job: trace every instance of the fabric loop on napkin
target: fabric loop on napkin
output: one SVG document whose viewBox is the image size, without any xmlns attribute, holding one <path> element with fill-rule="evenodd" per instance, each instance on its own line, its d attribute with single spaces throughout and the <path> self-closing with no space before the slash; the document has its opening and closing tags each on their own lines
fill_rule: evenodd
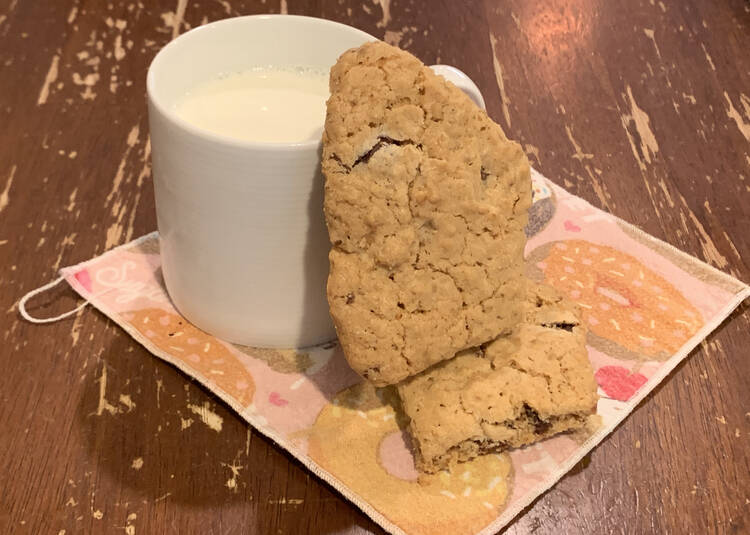
<svg viewBox="0 0 750 535">
<path fill-rule="evenodd" d="M 29 299 L 46 291 L 56 286 L 66 278 L 61 276 L 56 279 L 36 289 L 30 291 L 21 298 L 18 305 L 20 315 L 26 320 L 32 323 L 39 324 L 53 323 L 72 316 L 89 304 L 89 301 L 86 300 L 74 309 L 51 318 L 36 318 L 31 316 L 26 309 L 26 304 Z"/>
</svg>

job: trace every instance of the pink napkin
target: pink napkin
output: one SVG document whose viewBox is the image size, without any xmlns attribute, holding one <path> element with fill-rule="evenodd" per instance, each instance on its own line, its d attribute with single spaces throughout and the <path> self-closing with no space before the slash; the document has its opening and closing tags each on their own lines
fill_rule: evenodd
<svg viewBox="0 0 750 535">
<path fill-rule="evenodd" d="M 271 350 L 235 346 L 210 336 L 189 324 L 172 306 L 161 278 L 158 233 L 149 234 L 86 262 L 60 270 L 66 281 L 85 299 L 118 324 L 156 356 L 172 364 L 219 396 L 252 426 L 275 441 L 317 475 L 328 482 L 385 529 L 396 534 L 493 533 L 511 521 L 515 515 L 558 480 L 610 432 L 702 340 L 750 294 L 748 286 L 654 238 L 557 187 L 533 172 L 534 190 L 526 250 L 529 276 L 556 287 L 582 306 L 589 331 L 588 349 L 599 386 L 602 426 L 577 435 L 561 435 L 538 444 L 499 455 L 489 455 L 419 481 L 403 429 L 405 419 L 397 407 L 392 389 L 372 389 L 350 370 L 337 343 L 305 349 Z"/>
</svg>

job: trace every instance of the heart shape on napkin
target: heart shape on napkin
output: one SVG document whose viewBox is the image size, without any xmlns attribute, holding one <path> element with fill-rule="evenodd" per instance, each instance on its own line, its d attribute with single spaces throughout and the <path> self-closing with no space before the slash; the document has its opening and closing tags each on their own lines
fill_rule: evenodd
<svg viewBox="0 0 750 535">
<path fill-rule="evenodd" d="M 632 373 L 624 367 L 618 366 L 604 366 L 596 371 L 595 377 L 598 384 L 604 391 L 606 395 L 612 399 L 623 401 L 627 401 L 647 382 L 647 378 L 643 375 L 639 373 Z"/>
<path fill-rule="evenodd" d="M 272 391 L 269 395 L 268 399 L 271 404 L 281 407 L 286 405 L 289 403 L 287 399 L 282 398 L 278 392 Z"/>
</svg>

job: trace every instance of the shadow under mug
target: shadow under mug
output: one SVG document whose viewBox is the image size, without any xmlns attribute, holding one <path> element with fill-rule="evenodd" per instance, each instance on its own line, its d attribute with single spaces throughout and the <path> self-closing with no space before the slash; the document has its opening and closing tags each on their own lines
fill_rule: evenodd
<svg viewBox="0 0 750 535">
<path fill-rule="evenodd" d="M 285 143 L 248 142 L 214 134 L 189 124 L 175 113 L 174 104 L 189 90 L 221 73 L 243 71 L 258 65 L 301 65 L 329 70 L 343 52 L 376 38 L 355 28 L 322 19 L 285 15 L 257 15 L 222 20 L 193 29 L 169 43 L 156 55 L 148 70 L 147 87 L 156 207 L 163 273 L 168 293 L 178 311 L 195 326 L 226 341 L 258 347 L 304 347 L 329 341 L 337 336 L 330 317 L 325 293 L 330 245 L 323 215 L 323 178 L 320 171 L 321 142 Z M 464 90 L 483 108 L 481 94 L 468 77 L 453 67 L 435 65 L 434 69 Z"/>
</svg>

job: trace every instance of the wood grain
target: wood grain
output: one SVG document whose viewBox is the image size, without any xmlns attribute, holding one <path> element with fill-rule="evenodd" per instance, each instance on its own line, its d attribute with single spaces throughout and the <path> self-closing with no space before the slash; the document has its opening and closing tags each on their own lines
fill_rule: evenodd
<svg viewBox="0 0 750 535">
<path fill-rule="evenodd" d="M 238 1 L 221 0 L 1 2 L 0 7 L 0 361 L 0 530 L 4 533 L 379 533 L 379 528 L 270 441 L 258 435 L 206 391 L 169 366 L 158 361 L 103 316 L 88 309 L 61 323 L 36 327 L 20 320 L 15 304 L 23 293 L 53 278 L 58 267 L 82 261 L 155 228 L 145 96 L 145 73 L 154 53 L 176 35 L 208 21 L 241 14 L 281 12 L 319 16 L 351 24 L 419 55 L 426 63 L 451 63 L 468 73 L 483 91 L 490 115 L 525 148 L 534 166 L 578 195 L 723 270 L 750 281 L 750 53 L 750 4 L 742 0 L 634 0 L 626 3 L 597 0 L 404 1 L 296 0 Z M 736 312 L 605 442 L 504 531 L 508 533 L 750 533 L 750 359 L 750 322 L 746 305 Z M 36 315 L 54 315 L 76 304 L 70 292 L 62 287 L 32 302 Z"/>
</svg>

